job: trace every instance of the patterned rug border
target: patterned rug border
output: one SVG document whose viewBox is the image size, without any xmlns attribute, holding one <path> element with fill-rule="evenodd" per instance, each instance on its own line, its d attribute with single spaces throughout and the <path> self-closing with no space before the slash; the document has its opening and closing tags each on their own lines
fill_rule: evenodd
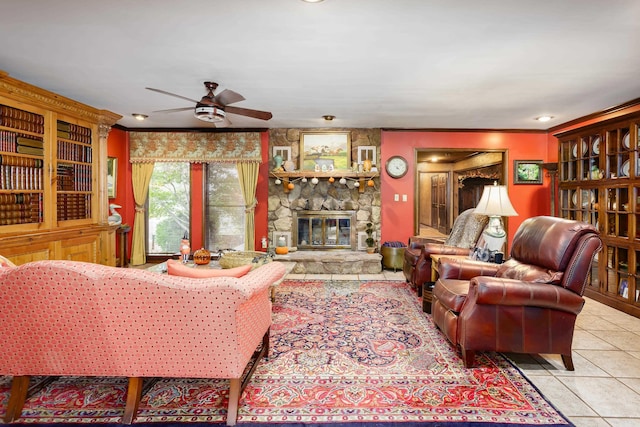
<svg viewBox="0 0 640 427">
<path fill-rule="evenodd" d="M 526 416 L 514 417 L 499 417 L 492 415 L 489 417 L 485 414 L 483 419 L 470 421 L 465 420 L 464 412 L 456 411 L 451 412 L 450 406 L 442 406 L 443 410 L 442 414 L 430 415 L 425 412 L 425 419 L 417 418 L 409 414 L 402 415 L 398 412 L 389 412 L 390 415 L 379 415 L 380 419 L 376 416 L 372 416 L 371 413 L 362 417 L 350 415 L 340 414 L 339 409 L 342 406 L 326 406 L 326 408 L 335 408 L 334 410 L 339 412 L 333 413 L 323 420 L 319 420 L 309 419 L 317 417 L 300 416 L 293 413 L 289 414 L 282 409 L 278 420 L 274 422 L 269 421 L 262 415 L 256 418 L 251 419 L 251 413 L 244 415 L 245 421 L 240 417 L 237 423 L 240 427 L 261 427 L 268 426 L 291 427 L 303 426 L 306 427 L 324 427 L 328 426 L 345 427 L 402 427 L 423 426 L 428 425 L 434 427 L 474 427 L 483 426 L 512 427 L 522 427 L 528 425 L 537 425 L 549 427 L 574 427 L 576 426 L 562 413 L 555 406 L 527 377 L 522 370 L 517 367 L 514 362 L 505 355 L 500 353 L 491 353 L 491 356 L 486 356 L 489 360 L 493 359 L 490 365 L 496 369 L 510 381 L 515 379 L 518 383 L 516 385 L 517 389 L 521 389 L 522 383 L 526 383 L 524 390 L 520 391 L 520 395 L 524 394 L 530 396 L 528 399 L 535 399 L 528 403 L 544 401 L 556 414 L 556 417 L 548 417 L 551 412 L 547 409 L 547 416 L 546 420 L 550 423 L 541 423 L 537 419 L 538 415 L 545 412 L 540 412 L 545 406 L 538 403 L 530 408 L 534 408 L 539 412 L 531 412 L 527 407 L 527 412 L 522 412 L 521 414 L 529 413 L 530 415 L 537 414 L 532 418 L 526 418 Z M 405 288 L 402 298 L 392 298 L 399 300 L 403 299 L 409 301 L 413 299 L 412 303 L 416 305 L 419 312 L 418 314 L 412 313 L 408 313 L 409 320 L 415 319 L 419 319 L 419 323 L 411 324 L 421 328 L 425 320 L 432 325 L 429 315 L 422 313 L 421 306 L 421 302 L 416 295 L 412 292 L 404 282 L 389 280 L 360 280 L 340 281 L 321 279 L 285 279 L 279 286 L 280 289 L 290 286 L 310 285 L 320 286 L 321 295 L 330 294 L 334 297 L 338 294 L 345 292 L 349 295 L 353 294 L 358 295 L 358 291 L 364 288 L 377 285 L 388 285 L 394 288 Z M 187 424 L 194 427 L 207 427 L 225 425 L 225 417 L 215 419 L 215 421 L 209 421 L 209 417 L 192 418 L 192 422 L 189 421 L 181 422 L 181 418 L 190 418 L 187 414 L 179 416 L 170 416 L 152 421 L 150 415 L 144 415 L 141 410 L 138 414 L 138 421 L 134 421 L 133 426 L 148 427 L 164 427 L 183 426 Z M 113 423 L 113 415 L 109 419 L 104 419 L 100 420 L 100 417 L 91 421 L 90 417 L 73 418 L 60 422 L 45 418 L 45 422 L 39 422 L 32 419 L 27 419 L 21 418 L 12 425 L 24 425 L 53 427 L 72 426 L 76 426 L 82 424 L 97 424 L 103 427 L 120 426 L 123 424 Z M 395 372 L 404 372 L 411 379 L 412 371 L 415 377 L 415 369 L 411 367 L 407 370 L 391 372 L 389 378 L 397 378 Z M 461 375 L 458 371 L 458 375 L 450 378 L 456 379 L 456 383 L 449 384 L 458 384 L 461 377 L 463 379 L 468 377 L 468 372 L 463 371 Z M 289 378 L 301 378 L 300 372 L 294 371 L 286 373 Z M 283 322 L 280 333 L 284 334 L 288 329 L 288 324 Z M 358 377 L 364 375 L 356 370 L 354 375 L 348 378 L 358 379 Z M 289 306 L 304 311 L 305 305 L 294 305 Z M 447 339 L 439 336 L 432 342 L 435 344 L 440 341 Z M 441 375 L 441 371 L 432 371 L 437 377 L 448 378 Z M 284 311 L 287 306 L 286 303 L 282 303 L 279 309 Z M 531 397 L 531 391 L 535 391 L 540 398 Z M 331 422 L 330 419 L 336 419 L 336 417 L 344 418 L 338 422 Z M 506 384 L 494 382 L 487 382 L 496 389 L 496 384 Z M 340 376 L 333 373 L 337 382 L 340 383 Z M 445 348 L 443 353 L 450 353 L 454 350 Z M 245 398 L 251 402 L 252 396 L 247 396 L 245 391 Z M 476 408 L 469 404 L 460 408 Z M 502 392 L 508 395 L 509 391 L 509 386 Z M 110 413 L 117 412 L 121 408 L 114 408 Z M 384 296 L 380 296 L 376 294 L 375 296 L 382 299 L 386 303 Z M 272 375 L 277 377 L 278 371 L 274 370 Z M 158 408 L 158 414 L 162 414 L 163 409 Z M 4 414 L 4 406 L 0 410 L 0 414 Z M 450 375 L 457 372 L 454 370 L 447 373 Z M 420 406 L 411 406 L 417 411 Z M 389 292 L 386 290 L 382 290 L 382 295 Z M 401 365 L 398 367 L 408 367 L 411 365 Z M 495 409 L 502 410 L 502 407 L 496 406 Z M 354 323 L 342 323 L 345 325 L 351 325 Z M 388 416 L 388 421 L 381 418 Z M 509 373 L 510 369 L 517 374 Z M 318 310 L 311 310 L 310 314 L 314 314 L 313 312 Z M 533 421 L 533 423 L 525 424 L 528 421 Z M 274 316 L 278 315 L 274 309 Z M 0 418 L 0 424 L 4 424 L 2 420 Z M 289 418 L 293 422 L 286 422 Z M 241 399 L 240 406 L 244 405 Z M 157 414 L 154 419 L 160 418 Z M 398 331 L 404 331 L 401 327 Z M 285 353 L 277 353 L 280 356 Z M 301 365 L 306 369 L 307 365 Z M 370 365 L 372 369 L 376 365 Z M 380 408 L 377 405 L 372 408 Z M 518 422 L 506 422 L 514 420 Z M 258 419 L 262 419 L 262 421 L 255 421 Z M 490 405 L 485 408 L 492 408 Z M 362 421 L 363 418 L 369 421 Z M 276 299 L 278 291 L 276 289 Z M 267 377 L 263 377 L 262 382 Z M 305 418 L 310 422 L 305 422 Z M 347 420 L 351 417 L 352 421 Z M 365 405 L 360 408 L 366 408 Z M 558 420 L 562 419 L 563 423 Z M 165 415 L 169 415 L 168 411 Z M 402 419 L 406 417 L 406 421 Z M 451 358 L 450 354 L 447 357 Z M 373 373 L 370 375 L 377 375 Z"/>
</svg>

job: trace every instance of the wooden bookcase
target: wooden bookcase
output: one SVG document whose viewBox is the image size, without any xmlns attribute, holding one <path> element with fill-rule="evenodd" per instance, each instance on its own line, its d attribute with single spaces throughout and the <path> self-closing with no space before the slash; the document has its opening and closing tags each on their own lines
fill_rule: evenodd
<svg viewBox="0 0 640 427">
<path fill-rule="evenodd" d="M 18 264 L 41 259 L 66 259 L 115 265 L 115 228 L 107 224 L 108 202 L 106 195 L 106 139 L 111 126 L 121 117 L 111 112 L 96 109 L 9 77 L 7 73 L 0 71 L 0 253 Z"/>
<path fill-rule="evenodd" d="M 585 221 L 596 225 L 603 241 L 603 249 L 592 267 L 592 273 L 584 295 L 640 318 L 640 162 L 639 158 L 640 140 L 640 112 L 629 115 L 555 135 L 559 140 L 559 200 L 560 216 L 567 218 Z"/>
</svg>

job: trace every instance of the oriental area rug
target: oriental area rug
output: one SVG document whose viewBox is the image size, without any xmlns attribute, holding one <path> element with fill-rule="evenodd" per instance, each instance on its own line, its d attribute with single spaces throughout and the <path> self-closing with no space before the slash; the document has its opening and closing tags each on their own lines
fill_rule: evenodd
<svg viewBox="0 0 640 427">
<path fill-rule="evenodd" d="M 403 281 L 362 281 L 284 280 L 277 288 L 273 311 L 270 358 L 260 362 L 240 401 L 238 424 L 242 426 L 341 424 L 345 426 L 410 426 L 414 425 L 447 426 L 572 426 L 507 359 L 496 353 L 478 354 L 474 369 L 465 369 L 455 350 L 422 311 L 421 301 Z M 59 425 L 63 423 L 119 423 L 125 404 L 126 378 L 83 378 L 69 377 L 58 379 L 27 400 L 21 417 L 16 423 L 42 423 Z M 225 423 L 228 382 L 216 380 L 167 378 L 159 380 L 143 397 L 134 425 L 203 424 Z M 0 416 L 4 415 L 11 379 L 0 377 Z"/>
</svg>

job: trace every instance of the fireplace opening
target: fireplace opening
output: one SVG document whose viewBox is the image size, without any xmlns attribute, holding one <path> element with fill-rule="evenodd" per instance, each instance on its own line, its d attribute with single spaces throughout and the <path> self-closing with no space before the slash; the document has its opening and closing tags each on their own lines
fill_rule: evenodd
<svg viewBox="0 0 640 427">
<path fill-rule="evenodd" d="M 293 211 L 293 240 L 299 250 L 312 250 L 345 249 L 355 250 L 357 246 L 356 235 L 356 211 L 348 210 L 344 211 Z"/>
</svg>

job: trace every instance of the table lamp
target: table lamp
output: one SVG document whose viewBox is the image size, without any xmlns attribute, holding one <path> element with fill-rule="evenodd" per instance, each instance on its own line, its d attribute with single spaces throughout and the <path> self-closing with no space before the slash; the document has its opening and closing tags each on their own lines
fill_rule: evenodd
<svg viewBox="0 0 640 427">
<path fill-rule="evenodd" d="M 499 186 L 495 181 L 494 184 L 485 186 L 480 200 L 474 212 L 478 214 L 489 216 L 489 221 L 487 226 L 483 233 L 483 237 L 486 244 L 486 249 L 492 252 L 496 252 L 501 251 L 506 240 L 506 233 L 503 226 L 502 216 L 518 216 L 509 199 L 506 186 Z"/>
</svg>

